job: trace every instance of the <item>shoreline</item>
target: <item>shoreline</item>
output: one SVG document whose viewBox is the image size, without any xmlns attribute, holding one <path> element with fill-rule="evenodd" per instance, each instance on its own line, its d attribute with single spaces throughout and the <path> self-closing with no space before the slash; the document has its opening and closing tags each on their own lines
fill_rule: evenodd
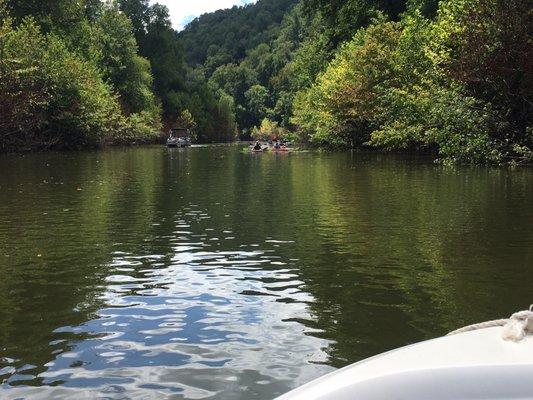
<svg viewBox="0 0 533 400">
<path fill-rule="evenodd" d="M 524 167 L 528 168 L 533 167 L 533 162 L 523 162 L 515 160 L 510 160 L 499 164 L 491 163 L 473 163 L 455 162 L 448 160 L 438 158 L 438 153 L 434 151 L 413 149 L 409 150 L 400 150 L 392 151 L 369 147 L 339 148 L 334 148 L 305 145 L 294 146 L 293 154 L 306 153 L 318 153 L 329 154 L 353 152 L 358 154 L 391 155 L 407 156 L 427 159 L 436 165 L 459 166 L 513 167 Z M 87 152 L 99 152 L 114 149 L 123 149 L 160 146 L 166 147 L 165 142 L 160 139 L 158 141 L 141 143 L 109 143 L 98 146 L 90 146 L 83 148 L 70 148 L 14 149 L 0 149 L 0 156 L 13 155 L 28 155 L 54 153 L 71 154 Z M 236 146 L 240 144 L 245 146 L 253 142 L 253 140 L 247 141 L 239 140 L 231 142 L 216 142 L 196 143 L 191 146 L 194 147 L 232 145 Z"/>
</svg>

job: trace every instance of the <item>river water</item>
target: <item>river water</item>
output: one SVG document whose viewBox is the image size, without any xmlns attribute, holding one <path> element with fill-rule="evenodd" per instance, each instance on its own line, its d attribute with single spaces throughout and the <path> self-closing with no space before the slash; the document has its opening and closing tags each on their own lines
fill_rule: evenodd
<svg viewBox="0 0 533 400">
<path fill-rule="evenodd" d="M 121 149 L 93 152 L 0 156 L 0 399 L 108 398 L 113 399 L 270 399 L 316 377 L 372 355 L 418 341 L 439 336 L 468 323 L 504 317 L 533 303 L 533 169 L 443 167 L 423 158 L 392 155 L 342 153 L 246 154 L 238 145 L 172 149 L 157 147 Z"/>
</svg>

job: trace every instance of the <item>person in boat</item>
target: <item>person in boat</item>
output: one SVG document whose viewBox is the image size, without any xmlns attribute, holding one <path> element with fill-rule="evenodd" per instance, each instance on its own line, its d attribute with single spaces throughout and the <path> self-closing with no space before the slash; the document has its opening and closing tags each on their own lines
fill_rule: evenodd
<svg viewBox="0 0 533 400">
<path fill-rule="evenodd" d="M 253 150 L 258 151 L 258 150 L 262 150 L 262 149 L 261 145 L 259 141 L 256 141 L 255 146 L 254 144 Z"/>
<path fill-rule="evenodd" d="M 279 141 L 276 141 L 274 145 L 274 147 L 277 151 L 278 150 L 282 147 L 281 146 Z"/>
</svg>

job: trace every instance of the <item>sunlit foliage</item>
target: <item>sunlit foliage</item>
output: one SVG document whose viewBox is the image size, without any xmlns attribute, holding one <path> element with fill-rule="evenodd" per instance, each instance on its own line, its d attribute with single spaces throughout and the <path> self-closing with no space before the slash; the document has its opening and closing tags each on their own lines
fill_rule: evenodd
<svg viewBox="0 0 533 400">
<path fill-rule="evenodd" d="M 496 0 L 441 1 L 438 14 L 435 20 L 426 19 L 416 7 L 404 14 L 400 22 L 375 20 L 370 27 L 359 31 L 351 41 L 341 47 L 334 59 L 311 87 L 299 92 L 294 103 L 295 111 L 293 122 L 299 126 L 302 134 L 312 142 L 322 145 L 346 147 L 366 145 L 392 150 L 412 148 L 434 150 L 445 160 L 465 162 L 501 162 L 507 160 L 526 160 L 531 154 L 530 120 L 531 116 L 531 77 L 525 64 L 529 53 L 524 25 L 528 11 L 524 2 L 522 12 L 507 10 L 510 6 Z M 512 43 L 499 37 L 515 38 Z"/>
<path fill-rule="evenodd" d="M 11 10 L 3 0 L 0 4 L 1 10 L 0 33 L 0 93 L 0 144 L 4 149 L 19 148 L 79 148 L 126 140 L 151 140 L 158 135 L 159 123 L 159 108 L 151 91 L 151 76 L 149 63 L 137 55 L 135 40 L 132 36 L 128 19 L 121 15 L 115 7 L 102 7 L 92 23 L 85 17 L 84 8 L 62 6 L 50 1 L 49 8 L 41 4 L 33 11 L 30 6 L 34 3 L 18 1 L 18 19 L 11 19 Z M 71 18 L 74 14 L 77 23 L 69 25 L 63 18 Z M 63 28 L 68 26 L 71 34 L 67 36 Z M 21 10 L 27 10 L 29 14 L 25 16 L 21 15 Z"/>
</svg>

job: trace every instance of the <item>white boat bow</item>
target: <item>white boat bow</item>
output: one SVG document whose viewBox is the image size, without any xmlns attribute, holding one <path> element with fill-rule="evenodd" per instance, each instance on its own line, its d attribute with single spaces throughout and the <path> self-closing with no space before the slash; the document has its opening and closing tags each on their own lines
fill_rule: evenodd
<svg viewBox="0 0 533 400">
<path fill-rule="evenodd" d="M 277 399 L 280 400 L 429 400 L 479 400 L 483 399 L 498 400 L 533 400 L 533 312 L 529 311 L 514 314 L 511 319 L 498 321 L 492 325 L 501 325 L 505 321 L 505 326 L 484 327 L 480 325 L 473 326 L 454 334 L 401 348 L 360 362 L 320 378 Z M 512 318 L 519 314 L 524 318 Z"/>
</svg>

